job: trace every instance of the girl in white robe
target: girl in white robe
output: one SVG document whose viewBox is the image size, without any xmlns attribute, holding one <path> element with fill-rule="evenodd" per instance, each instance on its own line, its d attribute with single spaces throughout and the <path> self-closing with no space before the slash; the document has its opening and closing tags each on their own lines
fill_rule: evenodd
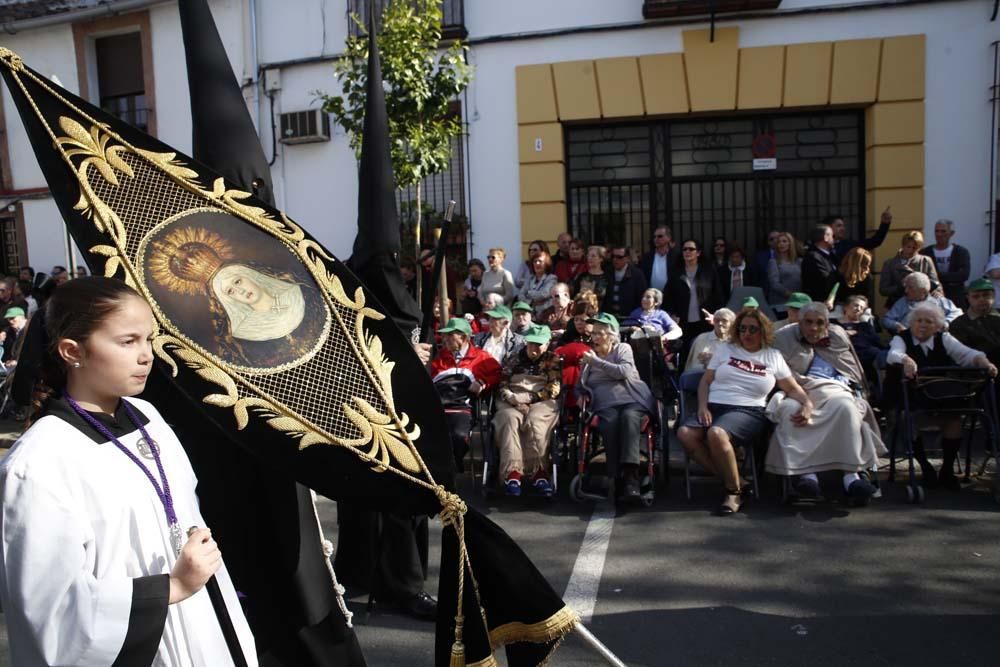
<svg viewBox="0 0 1000 667">
<path fill-rule="evenodd" d="M 50 351 L 42 374 L 51 394 L 39 402 L 33 422 L 0 465 L 0 595 L 6 618 L 12 663 L 20 667 L 59 665 L 112 666 L 218 667 L 235 664 L 204 584 L 214 572 L 247 665 L 257 666 L 255 645 L 232 583 L 209 531 L 203 528 L 186 538 L 172 538 L 169 516 L 185 533 L 190 526 L 205 526 L 195 494 L 197 481 L 181 444 L 151 403 L 127 397 L 141 392 L 151 367 L 152 315 L 144 301 L 122 282 L 101 278 L 73 280 L 54 292 L 46 312 Z"/>
</svg>

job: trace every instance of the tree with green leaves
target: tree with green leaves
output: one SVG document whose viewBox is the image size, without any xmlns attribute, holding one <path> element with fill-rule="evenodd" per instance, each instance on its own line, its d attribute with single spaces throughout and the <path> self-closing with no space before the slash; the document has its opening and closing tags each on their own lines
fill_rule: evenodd
<svg viewBox="0 0 1000 667">
<path fill-rule="evenodd" d="M 442 0 L 393 0 L 384 9 L 376 39 L 380 54 L 391 145 L 392 164 L 398 188 L 416 187 L 416 244 L 415 255 L 419 254 L 421 215 L 421 183 L 424 178 L 448 170 L 451 160 L 451 139 L 461 133 L 461 123 L 449 110 L 451 102 L 470 84 L 473 68 L 465 62 L 466 47 L 457 40 L 449 46 L 441 46 Z M 319 94 L 325 109 L 347 133 L 352 147 L 359 156 L 361 151 L 366 96 L 368 43 L 365 21 L 356 15 L 351 16 L 361 26 L 363 35 L 347 38 L 345 55 L 334 63 L 335 74 L 342 87 L 342 95 Z"/>
</svg>

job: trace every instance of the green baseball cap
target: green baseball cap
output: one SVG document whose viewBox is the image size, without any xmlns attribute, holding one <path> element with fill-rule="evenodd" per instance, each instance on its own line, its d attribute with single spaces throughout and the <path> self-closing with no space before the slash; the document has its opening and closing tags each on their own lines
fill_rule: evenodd
<svg viewBox="0 0 1000 667">
<path fill-rule="evenodd" d="M 8 319 L 20 316 L 24 317 L 26 314 L 24 309 L 20 307 L 15 306 L 7 309 L 4 314 L 4 319 Z"/>
<path fill-rule="evenodd" d="M 971 282 L 968 286 L 967 291 L 971 292 L 976 291 L 993 291 L 994 289 L 993 283 L 988 278 L 980 278 Z"/>
<path fill-rule="evenodd" d="M 741 307 L 745 309 L 748 308 L 759 308 L 759 303 L 754 297 L 750 296 L 743 299 Z"/>
<path fill-rule="evenodd" d="M 590 323 L 597 324 L 602 324 L 608 326 L 617 334 L 620 330 L 619 320 L 609 313 L 604 312 L 600 312 L 586 320 Z"/>
<path fill-rule="evenodd" d="M 442 334 L 455 332 L 464 334 L 467 336 L 472 336 L 472 331 L 469 322 L 463 318 L 450 318 L 447 322 L 445 326 L 440 328 L 438 332 Z"/>
<path fill-rule="evenodd" d="M 485 313 L 488 317 L 500 319 L 506 319 L 508 320 L 512 319 L 512 314 L 511 309 L 506 306 L 501 304 L 486 312 Z"/>
<path fill-rule="evenodd" d="M 793 308 L 800 309 L 807 305 L 813 301 L 808 294 L 798 292 L 792 292 L 788 300 L 784 305 L 788 308 Z"/>
<path fill-rule="evenodd" d="M 551 331 L 549 327 L 545 325 L 533 325 L 523 337 L 526 343 L 545 344 L 551 341 Z"/>
<path fill-rule="evenodd" d="M 512 311 L 534 311 L 531 305 L 525 302 L 521 301 L 515 301 L 511 308 Z"/>
</svg>

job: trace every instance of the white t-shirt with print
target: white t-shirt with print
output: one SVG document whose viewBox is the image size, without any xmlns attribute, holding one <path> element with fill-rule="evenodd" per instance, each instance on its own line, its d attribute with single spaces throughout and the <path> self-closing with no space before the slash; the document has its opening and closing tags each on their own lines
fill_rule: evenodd
<svg viewBox="0 0 1000 667">
<path fill-rule="evenodd" d="M 773 390 L 776 380 L 784 379 L 791 376 L 791 371 L 781 354 L 775 348 L 765 348 L 753 353 L 727 342 L 717 348 L 708 365 L 708 369 L 716 372 L 709 392 L 709 402 L 728 405 L 764 407 L 769 393 Z"/>
</svg>

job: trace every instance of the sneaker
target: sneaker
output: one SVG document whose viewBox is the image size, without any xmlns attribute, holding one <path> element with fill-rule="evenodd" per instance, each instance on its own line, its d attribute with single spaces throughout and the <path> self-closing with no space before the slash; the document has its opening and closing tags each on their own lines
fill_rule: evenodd
<svg viewBox="0 0 1000 667">
<path fill-rule="evenodd" d="M 534 480 L 533 485 L 535 492 L 542 496 L 547 498 L 552 496 L 554 492 L 553 486 L 549 480 L 543 477 L 540 477 Z"/>
<path fill-rule="evenodd" d="M 521 483 L 519 479 L 510 478 L 512 479 L 508 479 L 505 485 L 505 495 L 515 497 L 521 496 Z"/>
<path fill-rule="evenodd" d="M 795 489 L 800 498 L 809 499 L 815 499 L 820 497 L 821 493 L 821 489 L 819 483 L 816 479 L 809 477 L 800 477 L 795 483 Z"/>
<path fill-rule="evenodd" d="M 859 478 L 851 483 L 846 492 L 848 497 L 849 504 L 854 507 L 862 507 L 867 506 L 877 490 L 869 481 L 863 478 Z"/>
</svg>

